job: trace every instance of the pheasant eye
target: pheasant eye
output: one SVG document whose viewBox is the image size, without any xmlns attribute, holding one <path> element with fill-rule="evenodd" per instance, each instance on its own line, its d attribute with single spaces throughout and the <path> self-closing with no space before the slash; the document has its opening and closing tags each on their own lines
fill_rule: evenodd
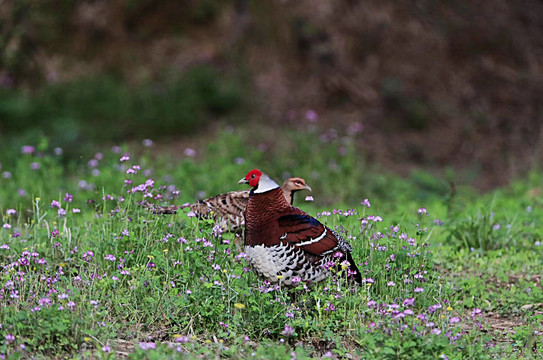
<svg viewBox="0 0 543 360">
<path fill-rule="evenodd" d="M 254 179 L 255 178 L 255 174 L 251 174 L 253 175 L 250 177 Z"/>
</svg>

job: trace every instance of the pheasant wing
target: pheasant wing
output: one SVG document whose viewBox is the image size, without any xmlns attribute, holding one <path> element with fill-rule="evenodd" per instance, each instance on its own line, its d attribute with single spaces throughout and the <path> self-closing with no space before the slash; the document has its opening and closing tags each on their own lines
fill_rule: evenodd
<svg viewBox="0 0 543 360">
<path fill-rule="evenodd" d="M 291 214 L 285 215 L 278 218 L 278 223 L 280 231 L 283 235 L 279 239 L 285 240 L 289 243 L 307 252 L 316 256 L 322 256 L 330 254 L 340 249 L 338 246 L 338 239 L 334 232 L 326 227 L 314 218 L 304 213 Z"/>
<path fill-rule="evenodd" d="M 199 216 L 204 218 L 215 217 L 227 223 L 228 227 L 232 229 L 243 224 L 244 213 L 247 207 L 249 196 L 249 191 L 235 191 L 223 194 L 222 194 L 203 200 L 191 205 L 189 208 Z"/>
<path fill-rule="evenodd" d="M 286 240 L 289 244 L 315 256 L 322 257 L 330 256 L 338 251 L 345 255 L 349 265 L 353 280 L 358 284 L 362 284 L 362 278 L 357 266 L 351 254 L 352 248 L 350 244 L 334 231 L 322 225 L 319 221 L 304 213 L 300 209 L 300 213 L 285 215 L 281 216 L 278 220 L 280 229 L 283 234 L 279 239 Z"/>
</svg>

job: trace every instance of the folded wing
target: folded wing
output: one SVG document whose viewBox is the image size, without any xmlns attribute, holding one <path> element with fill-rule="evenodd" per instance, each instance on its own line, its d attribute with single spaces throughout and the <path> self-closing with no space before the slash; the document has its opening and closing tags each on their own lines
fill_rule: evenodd
<svg viewBox="0 0 543 360">
<path fill-rule="evenodd" d="M 279 228 L 282 233 L 281 240 L 285 241 L 300 248 L 304 251 L 316 256 L 323 256 L 331 254 L 336 251 L 341 250 L 339 245 L 339 240 L 336 233 L 326 227 L 314 218 L 300 211 L 301 213 L 284 215 L 278 218 Z"/>
</svg>

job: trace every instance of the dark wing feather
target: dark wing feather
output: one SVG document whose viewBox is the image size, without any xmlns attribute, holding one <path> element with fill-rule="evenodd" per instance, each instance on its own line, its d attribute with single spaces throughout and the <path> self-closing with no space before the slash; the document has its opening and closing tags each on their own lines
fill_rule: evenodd
<svg viewBox="0 0 543 360">
<path fill-rule="evenodd" d="M 279 219 L 280 224 L 283 224 L 283 226 L 295 226 L 299 224 L 300 223 L 307 223 L 311 225 L 318 226 L 322 224 L 319 221 L 312 217 L 307 214 L 297 213 L 293 213 L 295 214 L 290 214 L 281 216 Z"/>
<path fill-rule="evenodd" d="M 284 215 L 278 218 L 279 229 L 282 234 L 281 239 L 290 243 L 313 255 L 320 256 L 339 250 L 338 245 L 338 240 L 333 232 L 320 223 L 319 221 L 300 211 L 301 213 Z"/>
<path fill-rule="evenodd" d="M 307 253 L 317 257 L 324 257 L 333 255 L 337 251 L 341 252 L 345 256 L 351 270 L 355 272 L 353 279 L 356 283 L 361 284 L 362 280 L 361 274 L 351 254 L 352 248 L 350 244 L 346 241 L 336 232 L 326 227 L 317 220 L 297 208 L 291 208 L 297 212 L 284 215 L 278 218 L 279 229 L 282 233 L 281 240 L 286 241 L 292 245 L 301 249 Z"/>
</svg>

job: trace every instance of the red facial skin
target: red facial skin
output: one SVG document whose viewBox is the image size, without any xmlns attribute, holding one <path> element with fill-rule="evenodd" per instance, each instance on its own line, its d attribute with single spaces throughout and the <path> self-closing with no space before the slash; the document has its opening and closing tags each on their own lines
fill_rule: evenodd
<svg viewBox="0 0 543 360">
<path fill-rule="evenodd" d="M 253 169 L 247 174 L 245 178 L 249 183 L 250 186 L 254 188 L 255 187 L 258 185 L 260 177 L 262 176 L 262 172 L 261 171 L 257 169 Z"/>
</svg>

